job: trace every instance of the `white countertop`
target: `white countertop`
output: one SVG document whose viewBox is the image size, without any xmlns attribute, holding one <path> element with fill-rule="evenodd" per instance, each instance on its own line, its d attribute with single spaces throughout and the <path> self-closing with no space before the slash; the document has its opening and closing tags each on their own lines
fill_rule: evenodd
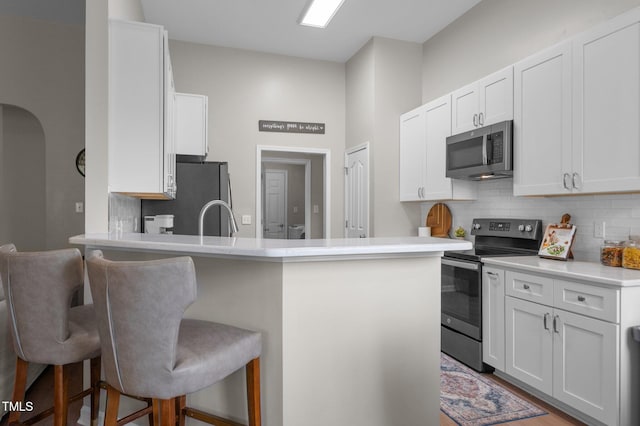
<svg viewBox="0 0 640 426">
<path fill-rule="evenodd" d="M 535 256 L 519 256 L 514 257 L 490 257 L 482 259 L 484 264 L 501 267 L 516 269 L 528 272 L 552 274 L 555 278 L 561 278 L 586 281 L 604 285 L 623 287 L 640 286 L 640 270 L 635 270 L 618 267 L 611 267 L 603 265 L 597 262 L 588 262 L 572 260 L 562 261 L 558 260 L 546 259 Z"/>
<path fill-rule="evenodd" d="M 412 255 L 429 255 L 440 256 L 445 250 L 467 250 L 473 247 L 469 241 L 443 238 L 423 237 L 352 238 L 348 239 L 311 239 L 289 240 L 247 238 L 233 237 L 205 237 L 182 235 L 169 235 L 136 233 L 114 234 L 103 233 L 73 236 L 68 241 L 73 244 L 98 248 L 134 251 L 148 251 L 214 257 L 236 257 L 266 260 L 308 260 L 312 258 L 319 260 L 340 257 L 344 258 L 361 257 L 392 257 Z"/>
</svg>

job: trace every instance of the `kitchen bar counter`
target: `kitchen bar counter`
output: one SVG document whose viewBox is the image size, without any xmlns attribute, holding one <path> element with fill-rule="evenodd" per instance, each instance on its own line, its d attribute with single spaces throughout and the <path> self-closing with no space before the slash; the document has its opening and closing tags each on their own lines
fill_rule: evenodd
<svg viewBox="0 0 640 426">
<path fill-rule="evenodd" d="M 427 237 L 307 240 L 268 240 L 245 238 L 193 237 L 176 235 L 126 234 L 119 236 L 97 234 L 72 237 L 69 242 L 91 249 L 101 249 L 109 260 L 153 259 L 178 255 L 190 255 L 195 262 L 198 284 L 198 299 L 185 312 L 185 317 L 216 321 L 260 331 L 263 336 L 263 351 L 261 360 L 263 426 L 318 426 L 330 424 L 347 424 L 377 426 L 397 425 L 420 426 L 439 423 L 440 327 L 440 257 L 444 250 L 463 250 L 471 248 L 471 242 Z M 189 396 L 189 405 L 243 421 L 247 419 L 244 374 L 243 370 L 214 386 Z M 88 416 L 88 407 L 83 407 L 82 424 Z"/>
<path fill-rule="evenodd" d="M 400 256 L 434 254 L 440 256 L 443 250 L 464 250 L 472 248 L 470 242 L 451 239 L 426 237 L 353 238 L 349 239 L 302 239 L 292 240 L 227 237 L 203 237 L 184 235 L 173 235 L 130 233 L 126 234 L 95 234 L 81 235 L 70 238 L 69 242 L 73 244 L 86 245 L 137 251 L 149 251 L 224 258 L 251 258 L 272 261 L 308 260 L 314 258 L 318 260 L 334 259 L 341 256 Z"/>
<path fill-rule="evenodd" d="M 609 267 L 596 262 L 590 262 L 571 260 L 564 261 L 540 258 L 536 256 L 516 256 L 514 257 L 494 257 L 482 259 L 485 264 L 507 268 L 517 268 L 518 270 L 545 274 L 543 273 L 552 274 L 554 277 L 575 280 L 580 280 L 602 285 L 618 287 L 625 287 L 640 286 L 640 270 L 635 270 L 618 267 Z"/>
</svg>

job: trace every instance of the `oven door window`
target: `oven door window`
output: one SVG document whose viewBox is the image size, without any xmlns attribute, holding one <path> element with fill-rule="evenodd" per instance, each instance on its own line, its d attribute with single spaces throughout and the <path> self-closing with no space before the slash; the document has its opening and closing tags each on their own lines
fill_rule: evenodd
<svg viewBox="0 0 640 426">
<path fill-rule="evenodd" d="M 481 264 L 474 262 L 453 261 L 443 258 L 442 263 L 441 292 L 442 314 L 457 320 L 448 325 L 452 328 L 457 328 L 465 334 L 478 334 L 476 338 L 480 338 L 481 316 Z"/>
</svg>

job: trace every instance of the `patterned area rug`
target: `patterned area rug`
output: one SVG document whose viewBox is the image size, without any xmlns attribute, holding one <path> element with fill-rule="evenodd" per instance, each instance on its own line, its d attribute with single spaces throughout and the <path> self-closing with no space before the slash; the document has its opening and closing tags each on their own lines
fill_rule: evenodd
<svg viewBox="0 0 640 426">
<path fill-rule="evenodd" d="M 440 409 L 460 426 L 484 426 L 498 424 L 547 414 L 546 412 L 524 400 L 492 381 L 448 356 L 441 353 L 441 386 Z"/>
</svg>

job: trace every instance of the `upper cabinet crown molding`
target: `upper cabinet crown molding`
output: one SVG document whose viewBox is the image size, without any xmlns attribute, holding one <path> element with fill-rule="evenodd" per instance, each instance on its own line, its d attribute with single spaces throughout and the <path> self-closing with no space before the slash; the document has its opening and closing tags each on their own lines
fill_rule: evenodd
<svg viewBox="0 0 640 426">
<path fill-rule="evenodd" d="M 507 67 L 451 93 L 452 103 L 452 134 L 456 134 L 504 121 L 513 119 L 513 66 Z"/>
</svg>

